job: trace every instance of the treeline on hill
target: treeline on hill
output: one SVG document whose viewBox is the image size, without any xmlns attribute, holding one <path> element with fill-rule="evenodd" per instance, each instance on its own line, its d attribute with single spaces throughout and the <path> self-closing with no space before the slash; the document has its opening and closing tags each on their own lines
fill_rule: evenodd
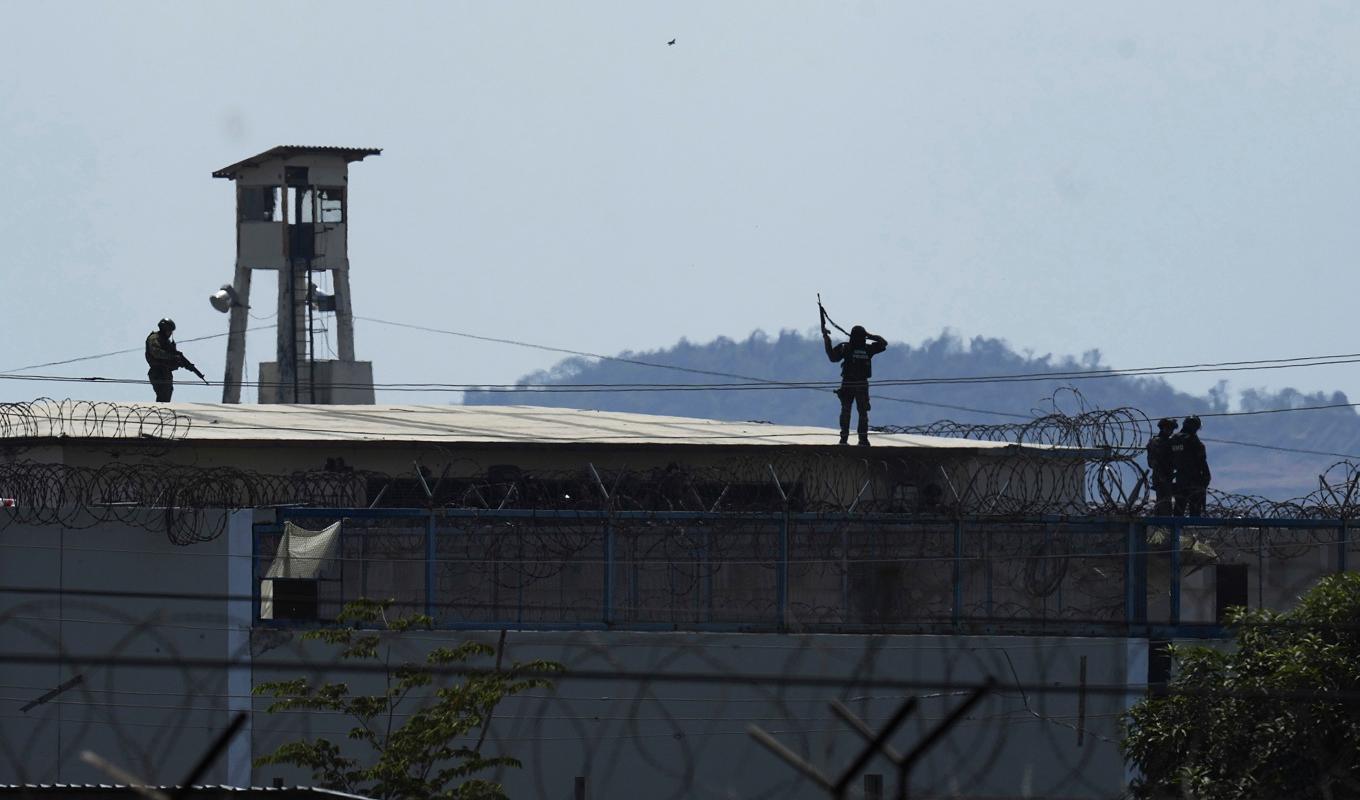
<svg viewBox="0 0 1360 800">
<path fill-rule="evenodd" d="M 1070 388 L 1077 389 L 1088 408 L 1136 407 L 1152 418 L 1228 411 L 1230 395 L 1226 382 L 1202 397 L 1177 391 L 1161 379 L 1121 377 L 1086 379 L 1066 378 L 874 388 L 871 419 L 874 425 L 919 425 L 942 419 L 991 423 L 1018 421 L 1006 414 L 1032 416 L 1060 410 L 1071 414 L 1081 409 Z M 1206 418 L 1201 435 L 1208 445 L 1216 488 L 1283 499 L 1308 493 L 1318 487 L 1318 474 L 1346 454 L 1360 454 L 1360 417 L 1350 408 Z M 741 421 L 753 420 L 784 424 L 835 426 L 839 405 L 828 391 L 774 388 L 752 390 L 467 392 L 465 404 L 529 404 Z M 874 380 L 1066 373 L 1108 369 L 1097 349 L 1076 357 L 1017 353 L 1001 340 L 982 337 L 965 340 L 947 333 L 915 347 L 895 342 L 874 360 Z M 683 340 L 668 350 L 618 353 L 619 358 L 756 379 L 799 382 L 838 380 L 837 366 L 826 361 L 820 339 L 785 330 L 775 338 L 758 331 L 741 342 L 723 337 L 702 345 Z M 686 385 L 742 382 L 741 378 L 699 374 L 615 361 L 571 358 L 520 379 L 519 384 L 581 385 L 598 384 Z M 1290 388 L 1275 393 L 1251 389 L 1238 393 L 1235 410 L 1256 411 L 1348 402 L 1343 393 L 1303 393 Z M 1321 451 L 1326 454 L 1307 454 L 1269 448 Z"/>
</svg>

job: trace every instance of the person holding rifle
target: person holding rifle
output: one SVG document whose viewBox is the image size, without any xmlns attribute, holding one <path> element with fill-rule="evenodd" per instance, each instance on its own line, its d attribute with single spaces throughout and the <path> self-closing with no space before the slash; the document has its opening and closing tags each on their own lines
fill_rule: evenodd
<svg viewBox="0 0 1360 800">
<path fill-rule="evenodd" d="M 157 402 L 170 402 L 173 392 L 174 386 L 172 374 L 175 369 L 184 368 L 195 374 L 206 384 L 206 379 L 202 372 L 181 353 L 171 337 L 175 329 L 175 323 L 169 319 L 161 319 L 158 324 L 158 328 L 147 336 L 145 344 L 145 357 L 149 366 L 148 377 L 154 390 Z"/>
<path fill-rule="evenodd" d="M 852 402 L 856 407 L 858 418 L 858 445 L 869 446 L 868 432 L 869 428 L 868 415 L 870 407 L 868 380 L 872 375 L 871 358 L 887 349 L 887 343 L 883 337 L 868 333 L 864 327 L 856 325 L 849 332 L 849 341 L 832 345 L 827 325 L 830 320 L 819 301 L 822 333 L 826 355 L 831 362 L 841 362 L 842 383 L 836 393 L 841 402 L 840 423 L 840 444 L 847 444 Z"/>
</svg>

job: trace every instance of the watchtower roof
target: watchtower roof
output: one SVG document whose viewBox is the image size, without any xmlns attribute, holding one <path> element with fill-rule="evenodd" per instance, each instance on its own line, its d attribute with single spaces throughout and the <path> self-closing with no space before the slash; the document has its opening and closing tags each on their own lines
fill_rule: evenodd
<svg viewBox="0 0 1360 800">
<path fill-rule="evenodd" d="M 381 155 L 381 148 L 358 148 L 329 146 L 280 145 L 220 169 L 213 172 L 212 177 L 217 178 L 236 179 L 244 170 L 273 159 L 283 159 L 306 154 L 323 154 L 340 156 L 348 162 L 359 161 L 368 156 Z"/>
</svg>

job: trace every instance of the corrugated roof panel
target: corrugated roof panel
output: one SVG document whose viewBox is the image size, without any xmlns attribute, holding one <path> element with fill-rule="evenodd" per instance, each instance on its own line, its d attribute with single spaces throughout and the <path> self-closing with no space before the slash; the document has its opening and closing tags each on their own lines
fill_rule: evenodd
<svg viewBox="0 0 1360 800">
<path fill-rule="evenodd" d="M 453 444 L 670 446 L 683 447 L 823 447 L 836 445 L 839 431 L 833 428 L 728 421 L 552 407 L 520 406 L 316 405 L 256 405 L 173 403 L 154 406 L 176 416 L 174 438 L 198 441 L 440 442 Z M 1016 447 L 1009 443 L 904 434 L 876 434 L 872 436 L 873 448 L 948 449 L 984 451 Z M 116 415 L 108 414 L 107 433 L 82 421 L 82 435 L 68 438 L 116 438 L 121 434 L 113 428 Z M 36 427 L 36 439 L 52 436 Z M 1038 450 L 1054 448 L 1026 445 Z"/>
<path fill-rule="evenodd" d="M 234 179 L 244 170 L 274 158 L 284 158 L 307 153 L 320 153 L 342 155 L 350 162 L 359 161 L 368 156 L 381 154 L 381 148 L 360 148 L 333 146 L 280 145 L 213 172 L 211 177 Z"/>
</svg>

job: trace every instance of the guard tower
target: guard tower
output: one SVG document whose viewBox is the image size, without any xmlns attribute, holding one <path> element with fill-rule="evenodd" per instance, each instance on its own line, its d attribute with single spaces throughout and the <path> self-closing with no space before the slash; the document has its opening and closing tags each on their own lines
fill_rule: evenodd
<svg viewBox="0 0 1360 800">
<path fill-rule="evenodd" d="M 355 361 L 347 244 L 349 163 L 382 153 L 380 149 L 315 146 L 279 146 L 213 172 L 213 177 L 232 180 L 236 185 L 237 251 L 233 284 L 222 289 L 229 301 L 213 305 L 230 311 L 223 403 L 239 403 L 246 345 L 245 336 L 253 270 L 272 270 L 278 272 L 277 360 L 259 364 L 259 403 L 374 404 L 372 362 Z M 339 358 L 328 360 L 316 358 L 316 332 L 323 313 L 334 313 Z M 315 289 L 314 275 L 328 272 L 333 279 L 334 295 L 324 294 Z"/>
</svg>

